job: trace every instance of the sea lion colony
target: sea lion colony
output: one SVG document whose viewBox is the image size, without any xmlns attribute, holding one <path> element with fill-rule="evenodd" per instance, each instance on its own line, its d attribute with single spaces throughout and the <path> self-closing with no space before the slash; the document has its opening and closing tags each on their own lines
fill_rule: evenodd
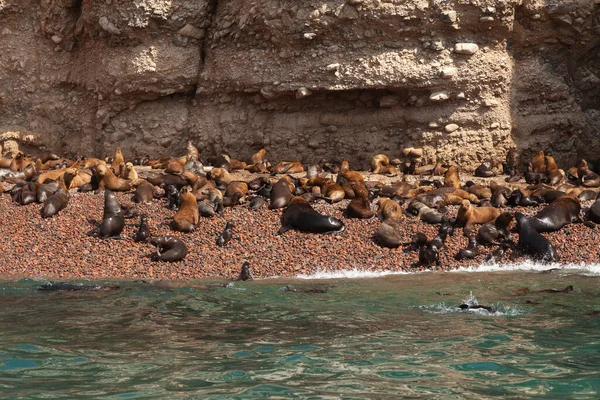
<svg viewBox="0 0 600 400">
<path fill-rule="evenodd" d="M 403 246 L 405 253 L 414 253 L 412 267 L 440 266 L 440 253 L 449 251 L 456 260 L 473 259 L 479 255 L 496 262 L 523 256 L 545 262 L 558 261 L 560 255 L 544 233 L 557 231 L 572 223 L 584 222 L 591 227 L 600 221 L 600 199 L 582 213 L 581 200 L 597 199 L 600 177 L 584 159 L 566 171 L 560 170 L 551 156 L 540 152 L 521 169 L 512 150 L 500 168 L 487 159 L 474 172 L 481 182 L 460 183 L 460 166 L 440 164 L 421 165 L 422 150 L 413 148 L 403 149 L 400 159 L 391 160 L 384 154 L 375 155 L 370 162 L 371 173 L 366 181 L 363 173 L 353 170 L 347 161 L 331 163 L 324 160 L 314 165 L 304 166 L 298 161 L 270 164 L 266 157 L 267 151 L 262 149 L 245 162 L 223 155 L 202 163 L 195 145 L 189 142 L 184 156 L 152 160 L 145 158 L 127 161 L 118 147 L 113 157 L 66 159 L 52 154 L 39 158 L 19 153 L 14 156 L 0 159 L 0 184 L 15 204 L 42 203 L 41 218 L 51 218 L 69 207 L 70 192 L 104 192 L 104 211 L 102 220 L 87 235 L 100 239 L 122 239 L 154 245 L 156 250 L 150 260 L 179 261 L 195 250 L 186 246 L 186 235 L 202 228 L 202 219 L 222 215 L 227 208 L 244 206 L 254 210 L 267 207 L 274 210 L 283 209 L 278 235 L 290 230 L 319 234 L 344 231 L 347 219 L 381 220 L 379 227 L 370 234 L 378 246 L 395 249 Z M 122 236 L 126 218 L 136 216 L 136 211 L 121 206 L 114 192 L 129 192 L 133 203 L 162 202 L 173 213 L 170 225 L 173 235 L 154 236 L 145 215 L 141 215 L 137 231 L 131 238 Z M 226 246 L 244 226 L 229 221 L 222 233 L 210 240 L 218 246 Z M 350 199 L 344 208 L 344 219 L 322 214 L 312 206 L 324 202 L 336 204 Z M 406 241 L 406 226 L 417 220 L 437 227 L 437 234 L 431 238 L 419 231 Z M 460 227 L 468 245 L 463 248 L 449 249 L 445 242 Z M 513 213 L 514 207 L 544 207 L 536 214 L 527 218 L 527 211 Z M 140 174 L 134 166 L 150 166 L 156 172 Z M 236 176 L 236 170 L 248 170 L 243 180 Z M 448 210 L 453 206 L 459 206 L 456 215 Z M 496 178 L 498 173 L 508 175 L 502 179 Z M 386 176 L 385 182 L 376 178 L 380 175 Z M 516 242 L 511 233 L 519 235 Z"/>
</svg>

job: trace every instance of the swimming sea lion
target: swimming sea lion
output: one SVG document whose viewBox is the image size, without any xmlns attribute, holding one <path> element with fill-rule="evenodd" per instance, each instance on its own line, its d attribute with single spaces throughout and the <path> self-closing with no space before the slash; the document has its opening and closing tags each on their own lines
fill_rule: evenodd
<svg viewBox="0 0 600 400">
<path fill-rule="evenodd" d="M 231 239 L 233 236 L 233 232 L 232 230 L 234 225 L 232 221 L 228 221 L 224 229 L 221 233 L 217 238 L 216 242 L 217 246 L 221 247 L 226 245 Z"/>
<path fill-rule="evenodd" d="M 105 190 L 104 199 L 104 206 L 103 219 L 99 225 L 94 229 L 87 233 L 88 236 L 93 236 L 101 238 L 117 238 L 123 230 L 125 225 L 125 219 L 120 205 L 114 193 L 109 190 Z"/>
<path fill-rule="evenodd" d="M 297 196 L 292 198 L 288 206 L 281 217 L 282 221 L 282 225 L 277 234 L 282 234 L 291 229 L 295 229 L 303 232 L 318 233 L 333 232 L 331 231 L 342 232 L 345 226 L 341 220 L 331 217 L 323 215 L 314 210 L 306 200 L 301 197 Z"/>
<path fill-rule="evenodd" d="M 249 269 L 250 263 L 247 261 L 245 261 L 242 266 L 241 269 L 240 273 L 237 279 L 235 280 L 241 281 L 252 280 L 254 279 Z"/>
<path fill-rule="evenodd" d="M 199 210 L 196 198 L 193 194 L 189 192 L 187 188 L 183 188 L 181 191 L 181 206 L 174 216 L 172 226 L 174 230 L 182 232 L 191 232 L 195 230 L 196 226 L 199 222 Z"/>
<path fill-rule="evenodd" d="M 154 237 L 150 239 L 150 244 L 157 246 L 156 255 L 152 256 L 152 261 L 156 261 L 160 260 L 170 262 L 175 262 L 183 260 L 187 254 L 188 250 L 186 245 L 182 241 L 175 237 L 171 236 L 164 236 L 162 237 Z"/>
<path fill-rule="evenodd" d="M 565 195 L 555 200 L 539 212 L 533 217 L 529 219 L 529 225 L 538 232 L 554 232 L 559 230 L 569 223 L 581 222 L 580 214 L 581 206 L 579 199 L 575 197 Z"/>
<path fill-rule="evenodd" d="M 548 240 L 532 227 L 530 222 L 524 214 L 517 212 L 515 216 L 519 233 L 519 239 L 517 247 L 523 253 L 543 262 L 558 262 L 558 257 L 556 251 L 552 245 Z"/>
</svg>

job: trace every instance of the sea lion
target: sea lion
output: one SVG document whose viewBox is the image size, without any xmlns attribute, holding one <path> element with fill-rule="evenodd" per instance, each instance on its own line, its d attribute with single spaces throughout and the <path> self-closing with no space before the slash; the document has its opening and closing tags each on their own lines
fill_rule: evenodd
<svg viewBox="0 0 600 400">
<path fill-rule="evenodd" d="M 203 164 L 199 161 L 188 155 L 186 163 L 183 166 L 183 173 L 188 172 L 190 172 L 194 174 L 201 174 L 205 172 Z"/>
<path fill-rule="evenodd" d="M 115 151 L 115 156 L 114 154 L 113 160 L 111 164 L 111 167 L 115 175 L 119 176 L 122 174 L 123 170 L 125 167 L 125 162 L 120 147 L 117 147 Z"/>
<path fill-rule="evenodd" d="M 483 200 L 491 200 L 492 194 L 492 190 L 488 187 L 483 186 L 481 185 L 475 184 L 471 183 L 468 187 L 467 192 L 477 196 L 478 199 Z"/>
<path fill-rule="evenodd" d="M 139 186 L 137 186 L 133 196 L 132 195 L 131 201 L 135 203 L 139 203 L 146 204 L 151 203 L 154 199 L 154 186 L 144 180 Z"/>
<path fill-rule="evenodd" d="M 579 180 L 582 186 L 587 187 L 595 188 L 600 186 L 600 176 L 588 168 L 588 164 L 587 164 L 586 160 L 582 159 L 577 167 L 577 171 Z"/>
<path fill-rule="evenodd" d="M 242 281 L 252 280 L 254 279 L 249 269 L 250 263 L 246 260 L 242 265 L 240 273 L 237 279 L 235 280 Z"/>
<path fill-rule="evenodd" d="M 505 207 L 507 204 L 507 199 L 511 192 L 510 189 L 505 186 L 499 185 L 495 182 L 493 180 L 490 184 L 490 188 L 492 192 L 491 202 L 492 206 L 498 208 Z"/>
<path fill-rule="evenodd" d="M 36 199 L 38 203 L 44 203 L 48 197 L 55 193 L 60 187 L 60 183 L 59 179 L 42 184 L 38 187 L 36 193 Z"/>
<path fill-rule="evenodd" d="M 434 224 L 441 223 L 444 219 L 443 215 L 419 201 L 415 201 L 413 205 L 418 211 L 417 216 L 423 221 L 429 224 Z"/>
<path fill-rule="evenodd" d="M 402 243 L 403 231 L 402 233 L 403 221 L 398 218 L 388 218 L 381 223 L 377 231 L 374 236 L 377 243 L 384 247 L 391 248 L 395 248 L 399 247 Z"/>
<path fill-rule="evenodd" d="M 56 191 L 48 197 L 44 203 L 41 213 L 42 218 L 49 218 L 57 214 L 67 206 L 70 197 L 68 191 L 64 185 L 64 181 L 60 178 L 58 183 L 58 187 Z"/>
<path fill-rule="evenodd" d="M 97 183 L 97 179 L 92 174 L 85 171 L 72 168 L 67 168 L 63 175 L 64 182 L 67 189 L 76 189 L 80 188 L 85 185 L 89 184 L 93 185 L 96 184 L 96 188 L 98 187 Z"/>
<path fill-rule="evenodd" d="M 233 236 L 233 232 L 232 230 L 234 225 L 232 221 L 228 221 L 223 231 L 219 235 L 216 240 L 216 245 L 220 247 L 224 246 L 231 240 Z"/>
<path fill-rule="evenodd" d="M 165 194 L 167 198 L 167 207 L 169 210 L 176 211 L 180 209 L 181 205 L 181 195 L 180 190 L 178 190 L 176 186 L 172 185 L 167 185 L 165 189 Z"/>
<path fill-rule="evenodd" d="M 199 210 L 196 198 L 187 188 L 182 188 L 181 193 L 181 206 L 174 216 L 172 226 L 174 230 L 188 233 L 194 231 L 199 221 Z"/>
<path fill-rule="evenodd" d="M 380 154 L 373 156 L 370 163 L 371 171 L 372 173 L 386 175 L 391 176 L 395 176 L 399 174 L 397 168 L 391 165 L 388 157 L 382 154 Z"/>
<path fill-rule="evenodd" d="M 118 238 L 120 234 L 123 230 L 125 225 L 125 219 L 120 205 L 114 193 L 107 189 L 104 194 L 104 206 L 103 219 L 99 225 L 94 229 L 88 232 L 87 235 L 102 238 Z"/>
<path fill-rule="evenodd" d="M 207 200 L 211 203 L 214 210 L 217 214 L 222 215 L 224 211 L 224 197 L 222 192 L 216 188 L 208 187 L 201 192 L 207 196 Z"/>
<path fill-rule="evenodd" d="M 428 241 L 427 237 L 424 233 L 420 232 L 418 232 L 412 236 L 411 241 L 412 242 L 408 243 L 404 250 L 405 253 L 413 252 L 414 251 L 418 251 L 421 247 L 426 246 Z"/>
<path fill-rule="evenodd" d="M 158 260 L 170 262 L 176 262 L 184 259 L 188 252 L 187 246 L 178 238 L 171 236 L 164 236 L 162 237 L 154 237 L 149 240 L 151 244 L 156 246 L 156 254 L 151 257 L 152 261 L 158 261 Z"/>
<path fill-rule="evenodd" d="M 283 208 L 287 206 L 290 202 L 293 196 L 292 194 L 295 189 L 295 187 L 288 176 L 284 176 L 272 186 L 272 189 L 270 195 L 270 200 L 269 209 L 274 209 Z"/>
<path fill-rule="evenodd" d="M 497 264 L 503 260 L 504 254 L 504 248 L 502 247 L 498 247 L 497 249 L 489 253 L 486 257 L 484 261 L 488 263 L 495 264 Z"/>
<path fill-rule="evenodd" d="M 454 166 L 450 166 L 447 170 L 444 176 L 444 186 L 447 187 L 452 187 L 458 189 L 460 188 L 460 184 L 459 173 L 457 167 Z"/>
<path fill-rule="evenodd" d="M 221 182 L 227 185 L 233 181 L 233 179 L 227 170 L 223 168 L 213 168 L 212 170 L 207 173 L 207 178 L 211 179 L 217 182 L 217 183 Z"/>
<path fill-rule="evenodd" d="M 343 171 L 345 172 L 340 172 L 337 177 L 336 182 L 338 185 L 343 186 L 346 182 L 351 181 L 355 181 L 360 183 L 364 185 L 365 184 L 363 174 L 358 171 Z"/>
<path fill-rule="evenodd" d="M 291 174 L 304 172 L 304 169 L 302 165 L 299 161 L 294 162 L 281 162 L 274 166 L 272 166 L 270 171 L 272 175 L 281 174 Z"/>
<path fill-rule="evenodd" d="M 487 178 L 496 176 L 495 172 L 492 169 L 492 165 L 491 161 L 490 161 L 485 160 L 480 166 L 475 169 L 474 175 L 477 177 L 482 177 Z"/>
<path fill-rule="evenodd" d="M 475 224 L 483 224 L 490 222 L 494 220 L 500 215 L 500 211 L 495 208 L 491 207 L 473 207 L 468 200 L 463 200 L 462 204 L 458 211 L 457 216 L 457 221 L 467 229 L 471 228 Z"/>
<path fill-rule="evenodd" d="M 132 182 L 118 177 L 108 168 L 104 165 L 98 165 L 96 168 L 96 174 L 99 184 L 99 189 L 101 190 L 106 188 L 111 191 L 118 192 L 125 192 L 131 190 L 132 186 Z"/>
<path fill-rule="evenodd" d="M 129 162 L 127 162 L 122 169 L 121 178 L 131 181 L 134 183 L 138 181 L 139 178 L 137 172 L 134 167 L 133 163 Z"/>
<path fill-rule="evenodd" d="M 485 310 L 490 313 L 495 313 L 498 311 L 496 307 L 475 304 L 475 305 L 466 304 L 462 304 L 457 307 L 462 311 L 466 311 L 465 312 L 472 310 L 478 310 L 482 309 Z"/>
<path fill-rule="evenodd" d="M 227 187 L 223 195 L 225 197 L 232 197 L 235 193 L 239 193 L 240 195 L 239 199 L 244 200 L 246 195 L 247 195 L 249 189 L 247 183 L 242 181 L 232 181 Z"/>
<path fill-rule="evenodd" d="M 369 197 L 369 193 L 365 186 L 360 184 L 356 182 L 349 182 L 350 185 L 355 196 L 350 202 L 347 207 L 346 212 L 348 217 L 353 218 L 358 218 L 367 219 L 371 218 L 375 215 L 371 208 L 371 203 Z"/>
<path fill-rule="evenodd" d="M 598 196 L 595 201 L 591 206 L 586 214 L 586 220 L 592 221 L 593 222 L 597 224 L 600 224 L 600 194 L 599 192 Z"/>
<path fill-rule="evenodd" d="M 277 234 L 282 234 L 291 229 L 295 229 L 304 232 L 317 233 L 334 232 L 340 232 L 344 230 L 344 225 L 342 221 L 338 219 L 329 216 L 323 215 L 314 210 L 304 198 L 297 196 L 291 199 L 288 206 L 281 217 L 282 225 Z"/>
<path fill-rule="evenodd" d="M 120 285 L 90 285 L 67 282 L 48 282 L 41 285 L 36 288 L 37 291 L 51 292 L 58 291 L 99 291 L 116 290 L 120 289 Z"/>
<path fill-rule="evenodd" d="M 444 245 L 448 234 L 446 230 L 440 228 L 435 238 L 430 241 L 424 246 L 419 249 L 418 265 L 427 267 L 431 267 L 433 264 L 440 265 L 439 256 L 439 252 Z"/>
<path fill-rule="evenodd" d="M 579 199 L 575 197 L 567 195 L 565 195 L 555 200 L 531 218 L 529 220 L 529 225 L 538 232 L 554 232 L 559 230 L 570 223 L 581 222 L 580 214 L 581 206 Z"/>
<path fill-rule="evenodd" d="M 134 238 L 134 242 L 145 242 L 150 236 L 150 231 L 148 223 L 145 215 L 141 215 L 140 218 L 140 222 L 139 227 L 135 234 Z"/>
<path fill-rule="evenodd" d="M 544 173 L 535 172 L 534 170 L 535 168 L 532 163 L 527 164 L 527 169 L 524 175 L 525 179 L 525 181 L 529 184 L 536 185 L 540 183 L 548 183 L 548 176 Z"/>
<path fill-rule="evenodd" d="M 264 199 L 260 196 L 256 196 L 249 202 L 248 207 L 253 210 L 257 210 L 263 207 L 266 203 Z"/>
<path fill-rule="evenodd" d="M 403 214 L 402 211 L 402 207 L 395 201 L 391 199 L 385 198 L 379 198 L 378 203 L 378 209 L 377 216 L 380 220 L 385 221 L 388 219 L 393 218 L 401 219 Z"/>
<path fill-rule="evenodd" d="M 253 154 L 250 158 L 250 161 L 249 165 L 260 164 L 262 163 L 267 153 L 266 149 L 262 148 L 257 152 Z"/>
<path fill-rule="evenodd" d="M 521 252 L 537 260 L 544 262 L 557 262 L 559 259 L 555 249 L 549 241 L 531 226 L 530 222 L 524 214 L 517 212 L 515 216 L 519 233 L 519 239 L 517 247 Z"/>
<path fill-rule="evenodd" d="M 559 185 L 562 181 L 564 177 L 563 173 L 558 167 L 553 157 L 548 154 L 545 158 L 547 173 L 550 185 L 555 186 Z"/>
<path fill-rule="evenodd" d="M 494 243 L 499 239 L 502 241 L 510 239 L 510 227 L 513 220 L 513 216 L 509 212 L 505 212 L 500 214 L 493 223 L 486 223 L 479 229 L 477 238 L 479 243 L 485 245 Z"/>
<path fill-rule="evenodd" d="M 545 155 L 543 151 L 540 151 L 532 158 L 531 163 L 532 167 L 531 172 L 541 174 L 546 174 L 547 170 L 546 164 L 546 160 Z"/>
<path fill-rule="evenodd" d="M 159 175 L 146 177 L 146 181 L 150 183 L 155 186 L 159 186 L 163 185 L 164 186 L 173 185 L 179 190 L 188 184 L 186 180 L 179 175 L 167 174 L 161 174 Z"/>
<path fill-rule="evenodd" d="M 478 255 L 477 244 L 478 246 L 477 240 L 475 236 L 470 236 L 468 239 L 468 244 L 467 248 L 463 249 L 460 249 L 458 253 L 456 254 L 454 258 L 459 261 L 463 260 L 464 259 L 473 259 Z"/>
</svg>

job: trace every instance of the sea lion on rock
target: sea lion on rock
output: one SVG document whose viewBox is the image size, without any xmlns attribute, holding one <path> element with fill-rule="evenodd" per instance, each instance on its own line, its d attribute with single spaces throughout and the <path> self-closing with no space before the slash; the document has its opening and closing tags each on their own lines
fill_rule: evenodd
<svg viewBox="0 0 600 400">
<path fill-rule="evenodd" d="M 120 192 L 124 192 L 128 191 L 132 189 L 132 182 L 118 177 L 108 168 L 104 165 L 98 165 L 96 168 L 96 174 L 99 184 L 100 191 L 105 188 L 111 191 Z"/>
<path fill-rule="evenodd" d="M 559 259 L 555 249 L 549 241 L 531 226 L 530 222 L 524 214 L 517 212 L 515 216 L 519 233 L 519 239 L 517 247 L 523 254 L 530 256 L 534 259 L 544 262 L 557 262 Z"/>
<path fill-rule="evenodd" d="M 475 169 L 474 175 L 477 177 L 482 177 L 487 178 L 496 176 L 495 172 L 492 169 L 492 163 L 489 161 L 484 161 L 480 166 Z"/>
<path fill-rule="evenodd" d="M 258 196 L 256 197 L 255 197 L 249 202 L 248 207 L 253 210 L 257 210 L 263 207 L 266 203 L 266 202 L 263 197 Z"/>
<path fill-rule="evenodd" d="M 459 261 L 463 260 L 464 259 L 473 259 L 478 255 L 477 244 L 478 246 L 477 240 L 475 236 L 470 236 L 468 239 L 468 244 L 467 248 L 463 249 L 460 249 L 458 253 L 456 254 L 454 258 Z"/>
<path fill-rule="evenodd" d="M 587 187 L 595 188 L 600 186 L 600 176 L 588 168 L 586 160 L 582 159 L 577 167 L 577 171 L 579 180 L 582 186 Z"/>
<path fill-rule="evenodd" d="M 371 208 L 371 204 L 368 191 L 365 186 L 359 183 L 355 182 L 350 182 L 351 187 L 353 192 L 355 196 L 350 202 L 347 207 L 346 212 L 349 218 L 358 218 L 367 219 L 371 218 L 375 215 Z"/>
<path fill-rule="evenodd" d="M 397 168 L 391 165 L 388 157 L 382 154 L 378 154 L 373 157 L 370 162 L 371 172 L 378 174 L 386 175 L 391 176 L 395 176 L 399 174 Z"/>
<path fill-rule="evenodd" d="M 460 183 L 459 174 L 458 170 L 456 166 L 450 166 L 447 170 L 444 177 L 444 186 L 447 187 L 452 187 L 456 189 L 460 189 Z"/>
<path fill-rule="evenodd" d="M 386 198 L 379 198 L 378 203 L 378 209 L 377 216 L 380 220 L 384 221 L 391 218 L 395 218 L 399 219 L 403 217 L 402 208 L 396 201 Z"/>
<path fill-rule="evenodd" d="M 174 230 L 188 233 L 194 231 L 199 221 L 199 210 L 196 198 L 186 187 L 181 190 L 181 206 L 174 216 L 172 226 Z"/>
<path fill-rule="evenodd" d="M 134 237 L 134 242 L 145 242 L 150 236 L 150 230 L 145 215 L 141 215 L 140 218 L 140 222 L 139 227 Z"/>
<path fill-rule="evenodd" d="M 391 248 L 395 248 L 399 247 L 402 243 L 402 233 L 403 221 L 398 218 L 388 218 L 381 223 L 377 231 L 374 236 L 377 243 L 384 247 Z"/>
<path fill-rule="evenodd" d="M 175 237 L 171 236 L 165 236 L 161 237 L 154 237 L 150 239 L 150 243 L 156 246 L 156 255 L 152 256 L 152 261 L 158 261 L 158 260 L 170 262 L 176 262 L 184 259 L 188 252 L 187 246 L 182 241 Z"/>
<path fill-rule="evenodd" d="M 541 174 L 546 174 L 547 171 L 545 155 L 543 151 L 539 151 L 532 159 L 531 164 L 532 167 L 531 172 Z"/>
<path fill-rule="evenodd" d="M 70 197 L 68 191 L 64 185 L 64 181 L 60 178 L 58 183 L 58 187 L 56 192 L 49 196 L 44 203 L 41 213 L 42 218 L 48 218 L 53 216 L 59 213 L 63 209 L 67 206 Z"/>
<path fill-rule="evenodd" d="M 151 203 L 154 199 L 154 186 L 144 180 L 136 189 L 131 199 L 132 202 L 146 204 Z"/>
<path fill-rule="evenodd" d="M 550 185 L 555 186 L 559 185 L 562 181 L 564 177 L 564 172 L 559 169 L 553 157 L 549 155 L 545 157 L 547 173 Z"/>
<path fill-rule="evenodd" d="M 232 230 L 234 225 L 232 221 L 228 221 L 223 231 L 219 235 L 216 240 L 216 242 L 217 246 L 222 247 L 226 245 L 232 238 L 233 236 L 233 232 Z"/>
<path fill-rule="evenodd" d="M 167 185 L 165 189 L 165 194 L 167 198 L 167 208 L 173 211 L 179 210 L 181 206 L 181 195 L 180 190 L 178 190 L 176 186 L 172 185 Z"/>
<path fill-rule="evenodd" d="M 581 222 L 580 213 L 581 209 L 581 205 L 578 199 L 575 197 L 564 195 L 551 203 L 529 220 L 529 225 L 538 232 L 554 232 L 559 230 L 570 223 Z"/>
<path fill-rule="evenodd" d="M 115 175 L 119 176 L 122 174 L 123 170 L 125 167 L 125 162 L 120 147 L 117 147 L 115 151 L 115 156 L 114 154 L 113 160 L 111 164 L 111 167 Z"/>
<path fill-rule="evenodd" d="M 103 219 L 98 227 L 87 233 L 88 236 L 93 236 L 101 238 L 105 238 L 118 237 L 123 230 L 125 225 L 125 219 L 120 205 L 114 193 L 109 190 L 105 190 Z"/>
<path fill-rule="evenodd" d="M 597 224 L 600 224 L 600 194 L 599 192 L 598 196 L 595 201 L 591 206 L 586 214 L 586 220 L 592 221 L 593 222 Z"/>
<path fill-rule="evenodd" d="M 321 214 L 312 208 L 308 202 L 302 197 L 297 196 L 292 198 L 288 206 L 281 217 L 282 225 L 277 234 L 282 234 L 290 229 L 295 229 L 300 231 L 313 233 L 340 232 L 345 228 L 342 220 Z"/>
<path fill-rule="evenodd" d="M 44 203 L 47 199 L 47 198 L 53 194 L 59 189 L 60 185 L 59 179 L 53 181 L 45 183 L 41 185 L 37 188 L 36 195 L 36 199 L 38 203 Z"/>
<path fill-rule="evenodd" d="M 505 212 L 500 214 L 493 223 L 486 223 L 479 229 L 477 238 L 479 243 L 485 245 L 494 243 L 500 239 L 502 241 L 510 239 L 510 226 L 513 220 L 513 216 L 509 212 Z"/>
<path fill-rule="evenodd" d="M 483 224 L 490 222 L 494 220 L 500 215 L 500 211 L 495 208 L 491 207 L 473 207 L 468 200 L 463 200 L 462 204 L 458 211 L 457 216 L 457 221 L 467 229 L 471 227 L 475 224 Z"/>
<path fill-rule="evenodd" d="M 299 161 L 294 162 L 281 162 L 276 165 L 271 167 L 270 171 L 272 175 L 281 174 L 291 174 L 304 172 L 304 169 L 302 165 Z"/>
</svg>

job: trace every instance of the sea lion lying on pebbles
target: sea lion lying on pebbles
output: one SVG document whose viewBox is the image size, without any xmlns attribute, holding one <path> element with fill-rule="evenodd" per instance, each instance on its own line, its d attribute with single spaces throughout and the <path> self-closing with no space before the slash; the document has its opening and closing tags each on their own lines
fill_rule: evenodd
<svg viewBox="0 0 600 400">
<path fill-rule="evenodd" d="M 292 198 L 288 206 L 281 217 L 282 225 L 277 234 L 282 234 L 291 229 L 295 229 L 304 232 L 316 233 L 337 232 L 343 231 L 344 225 L 342 221 L 336 218 L 323 215 L 314 210 L 304 198 L 297 196 Z"/>
<path fill-rule="evenodd" d="M 554 232 L 559 230 L 570 223 L 581 222 L 580 213 L 581 209 L 581 205 L 578 199 L 571 196 L 565 195 L 555 200 L 539 212 L 529 220 L 532 228 L 539 232 Z"/>
<path fill-rule="evenodd" d="M 188 252 L 187 246 L 182 241 L 175 237 L 171 236 L 165 236 L 161 237 L 154 237 L 149 240 L 151 244 L 156 246 L 156 254 L 151 257 L 152 261 L 158 261 L 158 260 L 170 262 L 176 262 L 184 259 Z"/>
</svg>

